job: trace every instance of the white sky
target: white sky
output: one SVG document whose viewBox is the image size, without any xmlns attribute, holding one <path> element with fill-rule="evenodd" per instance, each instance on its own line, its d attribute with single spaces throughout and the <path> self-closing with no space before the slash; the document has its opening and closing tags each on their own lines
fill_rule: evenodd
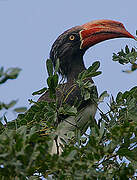
<svg viewBox="0 0 137 180">
<path fill-rule="evenodd" d="M 123 23 L 129 32 L 135 35 L 135 31 L 137 30 L 137 0 L 128 1 L 126 0 L 117 0 L 113 1 L 107 0 L 102 1 L 96 0 L 97 1 L 89 0 L 70 0 L 68 1 L 62 0 L 0 0 L 0 67 L 3 66 L 6 68 L 11 67 L 16 67 L 23 68 L 18 79 L 9 81 L 0 87 L 0 101 L 3 101 L 7 103 L 11 100 L 15 99 L 19 99 L 17 106 L 29 106 L 28 99 L 33 98 L 32 93 L 33 92 L 40 89 L 46 85 L 47 73 L 45 69 L 45 61 L 49 56 L 49 52 L 52 44 L 59 34 L 75 25 L 80 25 L 92 20 L 99 19 L 110 19 L 117 20 Z M 131 39 L 114 39 L 99 44 L 89 49 L 85 55 L 85 63 L 87 67 L 97 60 L 101 60 L 101 66 L 100 70 L 104 73 L 94 79 L 100 93 L 106 89 L 111 94 L 116 95 L 118 91 L 124 91 L 129 89 L 137 84 L 137 72 L 130 74 L 122 73 L 122 69 L 126 69 L 128 67 L 123 66 L 116 62 L 112 62 L 112 53 L 117 52 L 127 44 L 131 47 L 136 46 L 136 42 Z M 36 100 L 39 97 L 35 97 Z"/>
</svg>

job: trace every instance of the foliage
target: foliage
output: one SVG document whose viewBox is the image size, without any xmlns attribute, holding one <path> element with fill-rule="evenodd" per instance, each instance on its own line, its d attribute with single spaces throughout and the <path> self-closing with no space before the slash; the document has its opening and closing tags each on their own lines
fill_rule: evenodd
<svg viewBox="0 0 137 180">
<path fill-rule="evenodd" d="M 13 100 L 8 103 L 5 103 L 0 101 L 0 110 L 2 115 L 0 117 L 0 121 L 2 121 L 3 120 L 6 124 L 7 122 L 7 120 L 6 115 L 10 109 L 13 113 L 18 113 L 25 112 L 27 110 L 26 107 L 20 107 L 16 108 L 15 105 L 16 105 L 18 101 L 17 100 Z M 0 85 L 2 85 L 2 84 L 7 82 L 5 81 L 16 79 L 18 76 L 21 70 L 20 68 L 8 68 L 8 69 L 4 71 L 4 69 L 2 66 L 0 69 Z"/>
<path fill-rule="evenodd" d="M 50 94 L 54 101 L 50 103 L 46 102 L 34 102 L 30 100 L 33 104 L 31 108 L 25 114 L 19 114 L 18 118 L 11 122 L 6 122 L 6 126 L 1 123 L 0 130 L 0 179 L 17 179 L 41 179 L 42 176 L 48 179 L 102 179 L 106 180 L 115 179 L 124 179 L 135 178 L 135 173 L 137 169 L 137 91 L 137 87 L 135 87 L 130 90 L 123 93 L 119 92 L 115 98 L 112 96 L 108 105 L 108 112 L 104 113 L 98 108 L 100 116 L 97 120 L 97 124 L 95 123 L 90 124 L 90 132 L 81 137 L 79 134 L 75 137 L 77 143 L 73 144 L 73 139 L 65 146 L 63 154 L 61 156 L 55 155 L 51 156 L 49 152 L 51 140 L 54 138 L 54 133 L 56 129 L 56 122 L 61 114 L 78 116 L 77 107 L 73 106 L 71 107 L 64 105 L 60 107 L 57 106 L 55 90 L 58 86 L 58 77 L 57 70 L 59 66 L 59 61 L 55 71 L 53 71 L 53 67 L 51 61 L 48 59 L 47 64 L 49 77 L 48 82 Z M 100 65 L 100 62 L 95 62 L 87 70 L 82 72 L 76 82 L 82 90 L 82 94 L 85 99 L 93 98 L 96 103 L 102 102 L 104 98 L 108 95 L 106 91 L 102 93 L 102 94 L 98 100 L 94 94 L 88 94 L 93 87 L 90 83 L 85 82 L 85 78 L 93 77 L 100 74 L 100 71 L 97 71 Z M 120 53 L 116 54 L 113 58 L 121 63 L 125 64 L 124 61 L 119 60 L 125 55 Z M 132 57 L 133 53 L 126 50 L 125 54 L 126 59 L 125 62 Z M 47 91 L 47 89 L 43 89 L 34 93 L 35 94 L 39 94 L 42 92 Z"/>
<path fill-rule="evenodd" d="M 126 64 L 130 63 L 131 65 L 131 70 L 123 70 L 123 72 L 130 73 L 136 70 L 137 68 L 137 62 L 136 64 L 137 58 L 137 49 L 136 47 L 131 49 L 131 51 L 127 45 L 126 44 L 125 50 L 121 49 L 121 51 L 120 51 L 116 54 L 117 53 L 113 53 L 113 58 L 112 56 L 113 61 L 117 61 L 121 64 L 123 65 Z M 136 40 L 137 40 L 136 36 L 135 39 Z M 137 31 L 136 34 L 137 36 Z"/>
<path fill-rule="evenodd" d="M 19 73 L 21 70 L 20 68 L 8 68 L 5 72 L 3 67 L 2 66 L 0 69 L 0 84 L 2 84 L 6 82 L 7 80 L 12 79 L 16 79 L 18 77 Z"/>
</svg>

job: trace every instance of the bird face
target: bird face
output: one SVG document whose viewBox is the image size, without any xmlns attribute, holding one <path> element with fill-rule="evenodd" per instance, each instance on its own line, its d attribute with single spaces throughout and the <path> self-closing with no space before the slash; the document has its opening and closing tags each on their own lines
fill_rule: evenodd
<svg viewBox="0 0 137 180">
<path fill-rule="evenodd" d="M 55 67 L 56 61 L 59 57 L 60 63 L 60 68 L 59 73 L 63 75 L 68 76 L 69 73 L 71 73 L 72 67 L 77 65 L 77 68 L 83 61 L 83 56 L 86 50 L 90 47 L 96 44 L 105 40 L 122 37 L 131 38 L 135 39 L 135 37 L 130 34 L 125 28 L 122 23 L 116 21 L 108 20 L 97 20 L 85 24 L 83 25 L 74 27 L 66 31 L 58 37 L 51 48 L 50 57 L 52 60 Z"/>
<path fill-rule="evenodd" d="M 71 67 L 74 62 L 73 63 L 73 59 L 75 59 L 75 64 L 76 62 L 76 57 L 79 56 L 83 56 L 83 51 L 84 50 L 80 49 L 81 42 L 80 35 L 80 31 L 83 29 L 79 26 L 72 28 L 66 31 L 58 37 L 52 46 L 52 48 L 50 52 L 50 57 L 52 60 L 55 67 L 56 61 L 59 57 L 60 63 L 60 68 L 59 73 L 63 74 L 61 75 L 66 75 L 66 71 L 67 72 L 69 71 L 69 67 Z"/>
</svg>

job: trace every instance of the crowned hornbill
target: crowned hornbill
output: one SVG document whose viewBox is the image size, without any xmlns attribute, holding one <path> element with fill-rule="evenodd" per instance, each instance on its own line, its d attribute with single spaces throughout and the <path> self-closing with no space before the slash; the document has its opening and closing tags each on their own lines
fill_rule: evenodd
<svg viewBox="0 0 137 180">
<path fill-rule="evenodd" d="M 63 101 L 69 105 L 73 105 L 76 97 L 77 97 L 80 102 L 81 100 L 81 104 L 79 108 L 79 114 L 77 118 L 75 118 L 72 116 L 68 117 L 63 121 L 61 121 L 58 125 L 56 133 L 57 133 L 57 138 L 53 142 L 51 153 L 52 154 L 56 153 L 61 154 L 62 150 L 62 143 L 61 138 L 67 142 L 68 138 L 66 133 L 73 132 L 76 128 L 75 124 L 81 131 L 81 133 L 85 132 L 89 124 L 91 117 L 94 118 L 96 111 L 97 107 L 91 100 L 85 101 L 82 97 L 78 86 L 73 88 L 74 81 L 78 78 L 79 73 L 86 69 L 83 60 L 83 56 L 87 49 L 92 46 L 96 44 L 105 40 L 124 37 L 127 38 L 134 38 L 125 28 L 122 23 L 116 21 L 110 20 L 95 20 L 97 21 L 92 21 L 83 25 L 74 27 L 66 31 L 58 37 L 52 46 L 50 53 L 50 57 L 53 63 L 54 67 L 55 67 L 57 59 L 59 58 L 60 62 L 59 72 L 61 75 L 66 77 L 67 81 L 66 83 L 60 86 L 60 88 L 65 90 L 63 96 L 58 89 L 56 93 L 59 102 Z M 51 101 L 50 97 L 48 92 L 47 92 L 41 96 L 38 101 Z M 93 83 L 92 79 L 89 80 Z"/>
</svg>

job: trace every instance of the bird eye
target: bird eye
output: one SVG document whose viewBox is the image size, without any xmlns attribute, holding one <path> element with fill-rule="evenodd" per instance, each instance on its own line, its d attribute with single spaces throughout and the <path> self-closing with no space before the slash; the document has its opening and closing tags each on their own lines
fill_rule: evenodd
<svg viewBox="0 0 137 180">
<path fill-rule="evenodd" d="M 69 38 L 72 42 L 75 38 L 75 36 L 74 35 L 70 35 Z"/>
</svg>

